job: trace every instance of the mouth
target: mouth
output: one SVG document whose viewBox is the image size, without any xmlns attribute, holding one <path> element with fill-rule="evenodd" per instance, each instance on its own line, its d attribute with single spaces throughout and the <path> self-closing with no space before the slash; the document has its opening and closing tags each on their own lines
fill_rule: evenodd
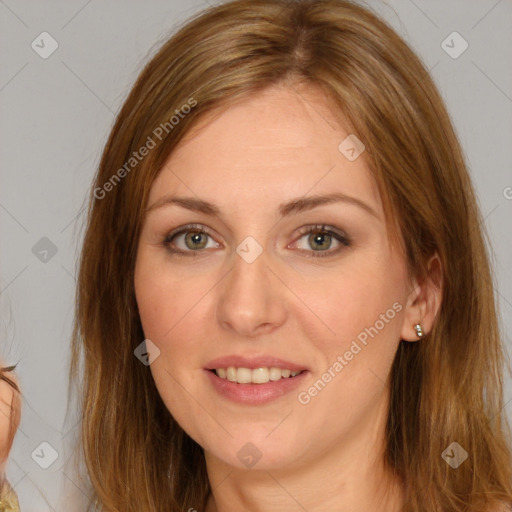
<svg viewBox="0 0 512 512">
<path fill-rule="evenodd" d="M 226 368 L 222 368 L 210 369 L 209 371 L 213 373 L 218 377 L 234 383 L 243 384 L 265 384 L 271 382 L 276 382 L 281 380 L 294 378 L 306 371 L 307 370 L 298 370 L 284 369 L 276 367 L 266 367 L 252 368 L 230 366 Z"/>
<path fill-rule="evenodd" d="M 229 366 L 226 368 L 216 368 L 209 371 L 215 374 L 219 378 L 240 384 L 266 384 L 269 382 L 275 382 L 284 379 L 289 379 L 301 374 L 307 370 L 294 370 L 278 368 L 274 366 L 257 368 L 246 368 L 242 367 L 238 368 L 234 366 Z"/>
<path fill-rule="evenodd" d="M 305 386 L 305 380 L 310 372 L 306 370 L 292 370 L 273 367 L 260 367 L 251 369 L 246 367 L 231 367 L 226 368 L 204 369 L 205 373 L 212 388 L 218 396 L 231 402 L 247 406 L 261 406 L 279 399 L 291 400 L 290 396 L 301 386 Z"/>
<path fill-rule="evenodd" d="M 218 395 L 232 402 L 248 405 L 261 405 L 272 401 L 289 394 L 305 383 L 310 370 L 304 365 L 269 355 L 255 354 L 248 355 L 235 354 L 217 358 L 206 364 L 204 369 L 210 385 Z"/>
</svg>

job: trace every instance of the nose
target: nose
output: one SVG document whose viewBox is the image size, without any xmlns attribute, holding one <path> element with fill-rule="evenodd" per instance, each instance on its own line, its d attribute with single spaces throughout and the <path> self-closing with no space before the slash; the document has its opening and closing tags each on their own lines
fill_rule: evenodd
<svg viewBox="0 0 512 512">
<path fill-rule="evenodd" d="M 228 330 L 240 337 L 253 338 L 263 334 L 268 334 L 282 325 L 286 318 L 286 287 L 276 274 L 276 270 L 272 269 L 265 251 L 254 261 L 249 263 L 237 254 L 235 254 L 233 267 L 221 284 L 216 314 L 218 323 L 224 330 Z"/>
</svg>

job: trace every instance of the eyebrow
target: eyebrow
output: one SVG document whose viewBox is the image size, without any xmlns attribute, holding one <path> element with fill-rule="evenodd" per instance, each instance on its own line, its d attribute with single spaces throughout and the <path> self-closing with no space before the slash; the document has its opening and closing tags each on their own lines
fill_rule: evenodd
<svg viewBox="0 0 512 512">
<path fill-rule="evenodd" d="M 288 216 L 310 210 L 316 207 L 337 202 L 343 202 L 358 207 L 378 219 L 380 218 L 376 211 L 371 207 L 360 199 L 341 193 L 333 193 L 331 194 L 310 196 L 297 198 L 285 203 L 280 204 L 278 210 L 281 217 Z M 173 205 L 177 205 L 189 210 L 202 213 L 211 216 L 222 217 L 222 211 L 218 206 L 210 202 L 193 197 L 189 197 L 170 195 L 166 195 L 157 200 L 144 211 L 148 213 L 164 206 Z"/>
</svg>

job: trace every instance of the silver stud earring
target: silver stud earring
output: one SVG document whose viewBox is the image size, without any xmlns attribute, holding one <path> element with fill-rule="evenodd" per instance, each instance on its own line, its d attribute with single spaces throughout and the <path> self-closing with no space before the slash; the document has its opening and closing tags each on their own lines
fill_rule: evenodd
<svg viewBox="0 0 512 512">
<path fill-rule="evenodd" d="M 421 338 L 423 335 L 424 334 L 422 328 L 420 324 L 419 323 L 414 326 L 414 327 L 416 331 L 417 336 Z"/>
</svg>

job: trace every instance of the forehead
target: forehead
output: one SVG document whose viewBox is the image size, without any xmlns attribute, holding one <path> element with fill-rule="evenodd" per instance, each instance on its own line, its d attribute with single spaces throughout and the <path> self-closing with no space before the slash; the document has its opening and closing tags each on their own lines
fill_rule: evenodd
<svg viewBox="0 0 512 512">
<path fill-rule="evenodd" d="M 310 87 L 280 87 L 274 86 L 226 108 L 206 114 L 185 136 L 170 155 L 154 183 L 150 195 L 150 201 L 169 193 L 190 193 L 215 202 L 222 202 L 218 197 L 225 195 L 230 202 L 241 196 L 244 201 L 263 205 L 299 196 L 337 191 L 356 196 L 372 205 L 378 211 L 382 211 L 378 190 L 365 162 L 364 154 L 350 162 L 338 147 L 352 133 L 340 123 L 341 115 L 333 116 L 333 106 L 318 88 Z"/>
</svg>

